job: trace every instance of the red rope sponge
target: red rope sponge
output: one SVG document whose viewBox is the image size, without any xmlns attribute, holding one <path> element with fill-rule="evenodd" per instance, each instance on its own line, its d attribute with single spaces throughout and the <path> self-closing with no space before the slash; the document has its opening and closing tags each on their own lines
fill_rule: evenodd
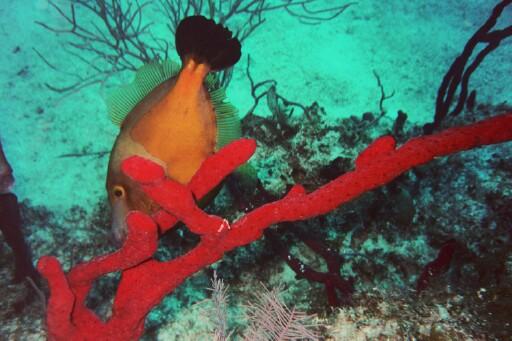
<svg viewBox="0 0 512 341">
<path fill-rule="evenodd" d="M 127 217 L 128 237 L 121 249 L 111 254 L 98 257 L 76 266 L 65 275 L 56 257 L 42 257 L 38 263 L 39 272 L 48 280 L 51 294 L 48 304 L 47 316 L 48 336 L 50 340 L 134 340 L 139 338 L 143 332 L 145 318 L 149 311 L 186 279 L 198 271 L 222 258 L 224 253 L 257 240 L 268 226 L 281 222 L 303 220 L 326 213 L 364 193 L 389 182 L 411 168 L 436 158 L 460 151 L 512 140 L 512 112 L 465 126 L 448 129 L 437 134 L 414 138 L 396 149 L 394 138 L 386 137 L 378 139 L 357 157 L 355 170 L 348 172 L 310 193 L 306 193 L 302 186 L 296 184 L 284 198 L 257 208 L 231 223 L 221 217 L 208 214 L 196 206 L 194 198 L 199 198 L 212 189 L 253 154 L 256 145 L 254 140 L 241 139 L 226 146 L 206 160 L 188 185 L 182 185 L 165 177 L 161 166 L 139 157 L 132 157 L 123 162 L 122 169 L 129 176 L 140 183 L 144 191 L 163 208 L 156 218 L 168 221 L 181 221 L 193 232 L 201 237 L 197 246 L 186 254 L 165 262 L 156 261 L 152 256 L 156 249 L 157 239 L 157 227 L 151 217 L 139 212 L 132 212 Z M 85 298 L 93 282 L 97 277 L 113 271 L 123 271 L 113 306 L 111 316 L 105 323 L 84 305 Z"/>
</svg>

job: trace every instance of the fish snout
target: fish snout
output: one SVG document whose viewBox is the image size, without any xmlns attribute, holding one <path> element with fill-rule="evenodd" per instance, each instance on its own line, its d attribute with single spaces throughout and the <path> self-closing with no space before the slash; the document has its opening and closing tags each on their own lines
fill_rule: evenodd
<svg viewBox="0 0 512 341">
<path fill-rule="evenodd" d="M 122 246 L 126 239 L 127 235 L 127 230 L 126 232 L 127 227 L 121 227 L 113 223 L 112 225 L 111 232 L 109 240 L 114 246 L 118 248 L 122 247 Z"/>
<path fill-rule="evenodd" d="M 128 227 L 126 222 L 126 218 L 129 211 L 129 209 L 126 196 L 126 192 L 122 186 L 115 186 L 113 190 L 112 213 L 111 235 L 111 239 L 114 244 L 119 247 L 123 244 L 128 234 Z"/>
</svg>

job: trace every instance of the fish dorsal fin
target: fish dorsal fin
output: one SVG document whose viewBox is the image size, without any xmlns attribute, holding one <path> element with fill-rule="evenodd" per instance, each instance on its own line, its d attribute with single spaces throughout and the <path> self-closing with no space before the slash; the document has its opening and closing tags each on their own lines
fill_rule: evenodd
<svg viewBox="0 0 512 341">
<path fill-rule="evenodd" d="M 214 74 L 210 74 L 205 78 L 205 83 L 209 93 L 216 114 L 217 138 L 216 148 L 217 150 L 232 141 L 241 137 L 241 127 L 240 120 L 238 116 L 238 110 L 226 100 L 225 87 L 221 85 L 217 78 Z"/>
<path fill-rule="evenodd" d="M 221 86 L 217 76 L 209 73 L 205 80 L 205 84 L 208 90 L 216 114 L 217 136 L 216 150 L 218 150 L 225 145 L 240 138 L 242 134 L 241 129 L 241 122 L 238 116 L 238 111 L 235 106 L 226 101 L 226 94 L 225 87 Z M 258 179 L 256 170 L 252 167 L 250 163 L 247 162 L 236 169 L 235 174 L 239 182 L 248 188 L 254 188 L 257 184 Z"/>
<path fill-rule="evenodd" d="M 122 86 L 112 92 L 108 97 L 106 101 L 109 115 L 113 123 L 120 126 L 125 118 L 141 100 L 142 100 L 157 86 L 178 74 L 180 70 L 179 64 L 170 60 L 166 60 L 160 63 L 156 62 L 147 64 L 138 69 L 132 83 Z M 237 109 L 226 100 L 226 96 L 225 87 L 220 84 L 217 76 L 213 74 L 209 74 L 205 80 L 205 85 L 209 93 L 216 114 L 217 130 L 217 139 L 216 148 L 217 150 L 232 141 L 241 137 L 241 127 Z"/>
<path fill-rule="evenodd" d="M 138 103 L 160 84 L 175 76 L 179 73 L 180 68 L 179 64 L 170 60 L 165 60 L 162 62 L 155 62 L 144 65 L 137 70 L 134 81 L 131 83 L 120 87 L 115 90 L 108 96 L 106 100 L 109 116 L 113 123 L 120 126 L 127 115 Z"/>
</svg>

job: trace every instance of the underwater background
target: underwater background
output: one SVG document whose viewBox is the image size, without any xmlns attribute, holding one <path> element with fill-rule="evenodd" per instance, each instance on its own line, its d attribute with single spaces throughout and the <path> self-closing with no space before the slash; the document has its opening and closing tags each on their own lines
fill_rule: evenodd
<svg viewBox="0 0 512 341">
<path fill-rule="evenodd" d="M 223 260 L 193 276 L 148 315 L 144 340 L 213 340 L 211 291 L 213 271 L 228 285 L 229 301 L 225 308 L 232 339 L 241 339 L 250 321 L 245 318 L 244 308 L 257 292 L 280 287 L 283 303 L 314 316 L 319 339 L 342 340 L 512 340 L 512 273 L 512 161 L 510 142 L 443 157 L 408 172 L 389 184 L 368 193 L 324 216 L 288 226 L 277 226 L 261 240 L 226 254 Z M 393 133 L 400 143 L 423 133 L 423 125 L 433 120 L 438 87 L 450 66 L 499 1 L 312 1 L 309 13 L 302 8 L 265 10 L 262 23 L 242 41 L 242 57 L 235 67 L 227 89 L 228 100 L 238 108 L 244 136 L 256 138 L 259 147 L 251 160 L 265 189 L 275 197 L 282 197 L 293 183 L 301 183 L 310 191 L 351 169 L 359 152 L 378 136 Z M 98 75 L 95 66 L 103 71 L 109 64 L 92 51 L 73 49 L 74 35 L 47 29 L 70 27 L 57 8 L 68 14 L 70 1 L 4 1 L 0 6 L 2 100 L 0 104 L 0 140 L 15 177 L 14 191 L 20 200 L 24 233 L 34 261 L 47 254 L 56 255 L 66 268 L 116 249 L 109 239 L 110 215 L 105 188 L 108 156 L 119 130 L 108 118 L 105 100 L 110 90 L 134 78 L 131 70 Z M 507 37 L 473 72 L 468 86 L 477 95 L 459 116 L 445 118 L 441 127 L 457 126 L 511 110 L 512 37 Z M 13 254 L 1 238 L 0 276 L 0 340 L 44 340 L 44 306 L 30 284 L 12 284 Z M 342 256 L 341 277 L 347 282 L 346 290 L 337 292 L 338 302 L 329 302 L 323 285 L 300 278 L 281 255 L 283 249 L 311 268 L 327 272 L 326 258 L 309 246 L 316 242 Z M 148 42 L 156 37 L 172 45 L 174 41 L 163 6 L 187 1 L 149 1 L 141 13 L 143 22 L 152 24 Z M 171 259 L 191 248 L 196 241 L 182 226 L 161 238 L 158 259 Z M 106 317 L 120 276 L 114 274 L 99 281 L 89 297 L 89 307 Z M 224 187 L 207 210 L 232 220 L 244 211 L 236 197 Z M 439 274 L 418 290 L 418 279 L 424 268 L 447 246 L 454 254 Z M 82 8 L 75 13 L 81 24 L 94 30 L 96 18 Z M 506 7 L 495 27 L 503 28 L 512 26 L 512 5 Z M 254 90 L 263 95 L 255 108 L 247 69 L 255 83 L 271 80 Z M 226 23 L 235 32 L 246 24 L 243 12 Z M 407 120 L 397 128 L 398 111 L 407 114 Z M 180 61 L 171 45 L 168 57 Z M 266 1 L 271 7 L 288 1 Z M 136 1 L 120 1 L 125 8 Z M 90 80 L 99 80 L 88 86 L 80 87 Z M 68 91 L 54 91 L 72 85 Z"/>
</svg>

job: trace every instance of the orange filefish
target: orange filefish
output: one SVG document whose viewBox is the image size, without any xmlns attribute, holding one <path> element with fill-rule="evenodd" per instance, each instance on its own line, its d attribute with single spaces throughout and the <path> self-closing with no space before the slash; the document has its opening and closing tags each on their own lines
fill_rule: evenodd
<svg viewBox="0 0 512 341">
<path fill-rule="evenodd" d="M 126 214 L 131 210 L 140 210 L 150 215 L 158 211 L 158 205 L 142 192 L 139 186 L 120 171 L 120 163 L 129 156 L 138 155 L 149 159 L 159 164 L 166 170 L 167 176 L 183 184 L 187 184 L 205 159 L 220 147 L 241 136 L 240 122 L 235 108 L 226 101 L 225 91 L 212 71 L 218 71 L 233 66 L 241 57 L 241 45 L 228 29 L 202 16 L 192 16 L 182 20 L 176 30 L 175 45 L 182 62 L 181 67 L 169 60 L 147 64 L 138 70 L 133 82 L 116 90 L 106 101 L 111 119 L 121 127 L 110 156 L 106 186 L 112 209 L 112 231 L 115 242 L 120 243 L 125 239 L 127 231 L 125 220 Z"/>
</svg>

